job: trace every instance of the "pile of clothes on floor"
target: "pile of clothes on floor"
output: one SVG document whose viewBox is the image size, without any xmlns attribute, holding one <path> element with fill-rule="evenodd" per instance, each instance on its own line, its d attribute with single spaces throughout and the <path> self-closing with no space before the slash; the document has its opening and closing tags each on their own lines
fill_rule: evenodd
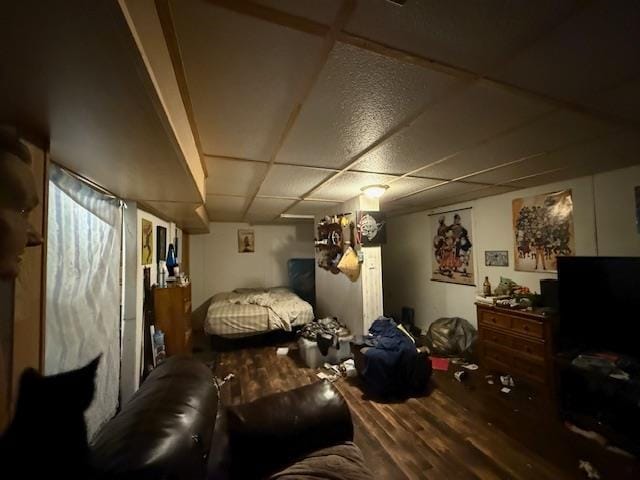
<svg viewBox="0 0 640 480">
<path fill-rule="evenodd" d="M 349 329 L 338 321 L 335 317 L 327 317 L 305 324 L 300 332 L 300 336 L 310 341 L 317 342 L 318 347 L 322 355 L 327 355 L 330 347 L 339 348 L 339 340 L 350 335 Z"/>
<path fill-rule="evenodd" d="M 355 338 L 354 343 L 358 348 L 353 349 L 356 356 L 356 366 L 368 390 L 376 396 L 389 397 L 405 397 L 421 393 L 426 390 L 432 371 L 431 363 L 427 351 L 420 350 L 416 347 L 415 340 L 402 325 L 398 325 L 393 319 L 381 316 L 372 323 L 367 336 Z"/>
</svg>

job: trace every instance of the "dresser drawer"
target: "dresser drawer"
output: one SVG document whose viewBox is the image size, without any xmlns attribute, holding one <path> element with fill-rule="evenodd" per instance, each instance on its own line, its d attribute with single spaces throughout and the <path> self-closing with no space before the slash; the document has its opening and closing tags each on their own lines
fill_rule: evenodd
<svg viewBox="0 0 640 480">
<path fill-rule="evenodd" d="M 523 339 L 519 338 L 511 338 L 511 347 L 520 352 L 526 354 L 530 356 L 539 358 L 540 360 L 544 360 L 545 356 L 545 344 L 536 341 Z"/>
<path fill-rule="evenodd" d="M 502 333 L 491 328 L 484 328 L 481 330 L 483 341 L 488 341 L 500 345 L 507 347 L 513 347 L 513 337 L 504 333 Z"/>
<path fill-rule="evenodd" d="M 517 356 L 513 356 L 512 361 L 514 372 L 518 373 L 532 380 L 542 383 L 546 383 L 546 373 L 545 366 L 525 359 Z"/>
<path fill-rule="evenodd" d="M 503 365 L 508 366 L 512 363 L 512 355 L 507 351 L 501 348 L 485 343 L 484 346 L 484 355 L 485 359 L 491 360 L 499 363 Z"/>
<path fill-rule="evenodd" d="M 511 327 L 514 332 L 516 332 L 533 337 L 542 339 L 544 336 L 544 329 L 542 323 L 532 320 L 517 317 L 513 317 Z"/>
<path fill-rule="evenodd" d="M 511 329 L 511 318 L 505 315 L 488 311 L 482 311 L 480 317 L 480 323 L 489 326 L 498 327 L 506 329 Z"/>
</svg>

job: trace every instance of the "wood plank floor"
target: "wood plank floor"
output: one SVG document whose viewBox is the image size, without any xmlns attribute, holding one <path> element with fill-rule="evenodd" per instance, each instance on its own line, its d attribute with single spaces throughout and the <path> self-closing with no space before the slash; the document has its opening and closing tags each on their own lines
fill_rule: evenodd
<svg viewBox="0 0 640 480">
<path fill-rule="evenodd" d="M 550 427 L 534 406 L 514 408 L 504 394 L 485 395 L 480 388 L 486 383 L 480 372 L 475 374 L 476 382 L 461 384 L 453 380 L 451 372 L 436 372 L 432 381 L 433 386 L 427 395 L 398 402 L 383 402 L 367 399 L 357 379 L 340 379 L 335 383 L 350 405 L 355 428 L 355 439 L 372 471 L 379 479 L 573 479 L 586 478 L 578 469 L 578 460 L 583 455 L 593 455 L 602 463 L 597 467 L 612 472 L 602 478 L 638 478 L 637 462 L 615 459 L 616 465 L 612 466 L 611 458 L 598 453 L 588 440 Z M 276 356 L 275 347 L 254 348 L 217 354 L 215 373 L 219 378 L 233 372 L 236 378 L 221 387 L 222 402 L 227 405 L 248 402 L 268 394 L 291 389 L 317 381 L 316 371 L 304 367 L 293 344 L 288 356 Z M 499 428 L 501 422 L 509 428 Z"/>
</svg>

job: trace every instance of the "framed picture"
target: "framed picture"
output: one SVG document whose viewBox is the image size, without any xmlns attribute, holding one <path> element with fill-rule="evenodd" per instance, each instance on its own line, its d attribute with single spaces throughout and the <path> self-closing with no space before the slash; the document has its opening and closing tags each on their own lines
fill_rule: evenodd
<svg viewBox="0 0 640 480">
<path fill-rule="evenodd" d="M 431 280 L 465 285 L 475 286 L 474 265 L 473 261 L 472 216 L 471 208 L 434 214 L 430 215 L 433 236 L 432 251 L 432 275 Z"/>
<path fill-rule="evenodd" d="M 158 262 L 162 260 L 166 260 L 167 247 L 166 242 L 167 228 L 160 226 L 156 226 L 156 232 L 157 248 L 156 261 Z"/>
<path fill-rule="evenodd" d="M 379 211 L 358 211 L 357 214 L 356 222 L 358 241 L 363 247 L 378 245 L 386 244 L 386 223 L 384 213 Z"/>
<path fill-rule="evenodd" d="M 560 192 L 545 194 L 524 198 L 513 199 L 512 209 L 515 269 L 519 271 L 540 272 L 557 272 L 557 256 L 575 256 L 575 250 L 573 207 L 571 189 Z"/>
<path fill-rule="evenodd" d="M 255 251 L 254 232 L 253 230 L 245 229 L 238 229 L 238 253 L 252 253 Z"/>
<path fill-rule="evenodd" d="M 151 221 L 145 219 L 141 219 L 141 265 L 149 265 L 153 263 L 153 225 Z"/>
<path fill-rule="evenodd" d="M 485 266 L 499 266 L 506 267 L 509 265 L 508 258 L 508 251 L 485 251 Z"/>
</svg>

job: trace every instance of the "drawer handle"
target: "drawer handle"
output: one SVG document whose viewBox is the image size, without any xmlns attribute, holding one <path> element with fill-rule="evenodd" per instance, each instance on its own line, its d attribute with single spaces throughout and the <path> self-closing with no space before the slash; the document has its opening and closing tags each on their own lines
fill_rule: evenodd
<svg viewBox="0 0 640 480">
<path fill-rule="evenodd" d="M 526 331 L 529 331 L 529 327 L 526 325 L 522 328 Z"/>
<path fill-rule="evenodd" d="M 491 321 L 494 323 L 496 323 L 496 318 L 495 317 L 491 317 Z"/>
</svg>

